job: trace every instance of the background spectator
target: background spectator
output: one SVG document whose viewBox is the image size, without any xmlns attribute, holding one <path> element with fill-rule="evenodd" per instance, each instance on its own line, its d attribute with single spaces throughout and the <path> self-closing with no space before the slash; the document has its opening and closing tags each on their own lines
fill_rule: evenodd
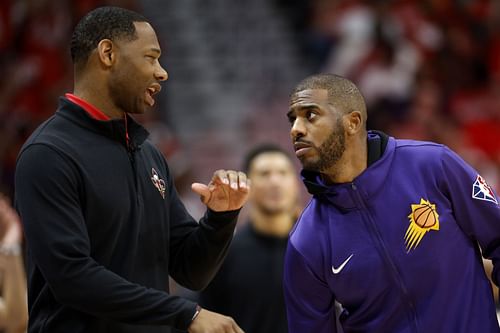
<svg viewBox="0 0 500 333">
<path fill-rule="evenodd" d="M 254 147 L 245 157 L 243 168 L 252 182 L 252 190 L 248 204 L 248 218 L 238 229 L 222 267 L 208 287 L 200 293 L 188 293 L 189 296 L 203 307 L 232 317 L 238 322 L 242 329 L 249 333 L 287 333 L 287 324 L 282 282 L 284 259 L 289 233 L 300 213 L 299 196 L 299 180 L 294 169 L 293 161 L 286 151 L 275 145 L 264 144 Z"/>
</svg>

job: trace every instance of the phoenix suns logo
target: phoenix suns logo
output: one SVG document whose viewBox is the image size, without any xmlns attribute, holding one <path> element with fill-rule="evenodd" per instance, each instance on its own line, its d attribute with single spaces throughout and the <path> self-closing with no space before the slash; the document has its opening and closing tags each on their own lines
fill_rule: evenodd
<svg viewBox="0 0 500 333">
<path fill-rule="evenodd" d="M 439 230 L 439 216 L 436 210 L 436 206 L 425 199 L 421 198 L 419 204 L 412 204 L 411 207 L 412 211 L 408 216 L 410 223 L 404 238 L 406 246 L 407 253 L 416 248 L 426 233 L 432 230 Z"/>
<path fill-rule="evenodd" d="M 157 188 L 161 195 L 164 200 L 165 198 L 165 190 L 166 188 L 164 180 L 160 178 L 157 172 L 153 167 L 152 169 L 152 176 L 151 178 L 153 185 Z"/>
</svg>

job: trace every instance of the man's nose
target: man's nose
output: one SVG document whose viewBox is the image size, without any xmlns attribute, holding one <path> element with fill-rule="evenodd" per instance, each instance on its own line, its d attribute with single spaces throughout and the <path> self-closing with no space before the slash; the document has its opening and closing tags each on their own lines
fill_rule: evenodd
<svg viewBox="0 0 500 333">
<path fill-rule="evenodd" d="M 155 73 L 155 78 L 159 81 L 166 81 L 168 78 L 168 72 L 160 65 L 159 64 L 157 70 Z"/>
<path fill-rule="evenodd" d="M 292 139 L 296 139 L 297 138 L 302 137 L 306 134 L 306 130 L 302 120 L 298 118 L 296 118 L 291 128 L 290 133 Z"/>
<path fill-rule="evenodd" d="M 283 176 L 281 173 L 277 172 L 272 172 L 274 173 L 270 174 L 268 180 L 269 184 L 273 185 L 274 186 L 278 186 L 282 184 L 283 182 Z"/>
</svg>

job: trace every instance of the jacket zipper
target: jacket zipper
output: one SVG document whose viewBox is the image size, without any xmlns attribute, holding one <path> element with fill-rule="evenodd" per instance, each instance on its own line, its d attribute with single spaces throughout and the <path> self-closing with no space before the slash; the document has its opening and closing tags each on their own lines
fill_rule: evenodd
<svg viewBox="0 0 500 333">
<path fill-rule="evenodd" d="M 132 170 L 134 179 L 134 184 L 137 191 L 137 175 L 136 168 L 135 153 L 128 145 L 126 148 L 128 156 Z"/>
<path fill-rule="evenodd" d="M 134 183 L 137 193 L 138 187 L 137 174 L 136 170 L 135 155 L 135 150 L 132 146 L 128 131 L 128 123 L 126 114 L 124 114 L 125 139 L 126 143 L 126 148 L 130 163 L 131 163 L 132 170 L 134 179 Z"/>
<path fill-rule="evenodd" d="M 356 184 L 351 182 L 351 187 L 355 195 L 356 200 L 363 210 L 361 212 L 364 217 L 365 224 L 369 229 L 375 240 L 379 250 L 386 264 L 389 268 L 395 280 L 398 284 L 404 300 L 405 300 L 409 309 L 408 311 L 409 319 L 412 331 L 416 333 L 418 332 L 418 325 L 415 307 L 413 303 L 403 280 L 397 269 L 396 265 L 392 259 L 386 246 L 383 240 L 379 229 L 368 212 L 368 210 L 360 193 L 357 188 Z"/>
</svg>

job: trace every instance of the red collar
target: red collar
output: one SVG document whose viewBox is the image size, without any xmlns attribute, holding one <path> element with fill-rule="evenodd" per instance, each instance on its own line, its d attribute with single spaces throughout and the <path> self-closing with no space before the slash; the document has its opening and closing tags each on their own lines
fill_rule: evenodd
<svg viewBox="0 0 500 333">
<path fill-rule="evenodd" d="M 106 121 L 110 120 L 112 119 L 97 108 L 84 100 L 70 93 L 66 93 L 65 96 L 67 99 L 76 104 L 82 108 L 93 118 L 97 120 Z"/>
</svg>

